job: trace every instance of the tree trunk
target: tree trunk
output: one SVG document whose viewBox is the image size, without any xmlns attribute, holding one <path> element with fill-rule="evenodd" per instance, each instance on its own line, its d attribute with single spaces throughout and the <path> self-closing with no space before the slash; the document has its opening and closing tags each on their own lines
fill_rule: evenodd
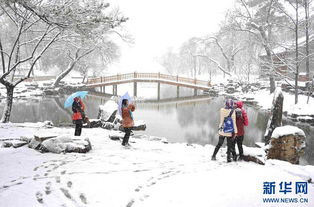
<svg viewBox="0 0 314 207">
<path fill-rule="evenodd" d="M 314 86 L 314 77 L 311 82 L 311 86 L 309 86 L 308 95 L 307 100 L 307 104 L 309 104 L 309 100 L 311 95 L 312 95 Z"/>
<path fill-rule="evenodd" d="M 71 72 L 78 60 L 79 59 L 74 59 L 74 60 L 70 62 L 66 70 L 61 73 L 56 79 L 53 85 L 55 86 L 53 87 L 58 87 L 60 83 L 60 82 L 65 76 Z"/>
<path fill-rule="evenodd" d="M 270 79 L 270 93 L 273 93 L 274 92 L 276 88 L 275 81 L 273 75 L 270 75 L 269 79 L 270 77 L 269 81 Z"/>
<path fill-rule="evenodd" d="M 310 75 L 310 62 L 309 57 L 310 59 L 309 54 L 310 56 L 309 51 L 309 7 L 308 9 L 309 5 L 309 4 L 308 0 L 304 0 L 305 17 L 305 29 L 306 45 L 306 74 L 309 79 Z"/>
<path fill-rule="evenodd" d="M 13 102 L 13 96 L 14 86 L 12 85 L 6 85 L 7 93 L 6 104 L 2 115 L 1 122 L 1 123 L 5 123 L 9 122 L 12 108 Z"/>
<path fill-rule="evenodd" d="M 273 103 L 273 105 L 271 111 L 271 115 L 268 121 L 267 128 L 265 134 L 265 143 L 268 144 L 271 138 L 273 132 L 275 128 L 281 126 L 282 124 L 282 118 L 283 102 L 284 98 L 282 92 L 280 88 L 277 88 L 274 94 Z"/>
<path fill-rule="evenodd" d="M 296 55 L 295 60 L 296 68 L 295 87 L 295 104 L 299 103 L 298 102 L 298 83 L 299 71 L 299 67 L 298 52 L 299 54 L 298 47 L 298 23 L 299 25 L 298 16 L 298 3 L 296 0 L 296 18 L 295 27 L 296 49 Z"/>
<path fill-rule="evenodd" d="M 83 78 L 82 83 L 84 83 L 87 77 L 87 74 L 84 74 Z"/>
</svg>

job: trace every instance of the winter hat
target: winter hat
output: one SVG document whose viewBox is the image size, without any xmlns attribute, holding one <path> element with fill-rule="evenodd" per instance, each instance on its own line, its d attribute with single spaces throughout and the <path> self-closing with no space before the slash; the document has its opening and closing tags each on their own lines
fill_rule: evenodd
<svg viewBox="0 0 314 207">
<path fill-rule="evenodd" d="M 227 99 L 225 103 L 225 108 L 228 109 L 232 109 L 234 105 L 233 100 L 231 99 Z"/>
<path fill-rule="evenodd" d="M 242 109 L 243 106 L 243 102 L 241 101 L 240 101 L 236 102 L 237 109 L 238 108 Z"/>
</svg>

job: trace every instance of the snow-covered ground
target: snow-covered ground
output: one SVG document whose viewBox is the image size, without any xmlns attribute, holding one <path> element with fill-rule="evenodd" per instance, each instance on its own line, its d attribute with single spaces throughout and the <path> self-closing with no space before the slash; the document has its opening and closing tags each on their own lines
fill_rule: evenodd
<svg viewBox="0 0 314 207">
<path fill-rule="evenodd" d="M 295 99 L 294 94 L 286 93 L 288 92 L 283 92 L 284 97 L 283 110 L 289 114 L 306 115 L 314 115 L 314 108 L 313 106 L 314 102 L 314 98 L 310 96 L 309 103 L 308 105 L 307 103 L 307 99 L 309 98 L 305 95 L 299 95 L 298 98 L 298 104 L 294 104 Z M 234 94 L 240 99 L 242 99 L 251 98 L 258 102 L 256 103 L 263 109 L 271 109 L 274 94 L 269 94 L 269 90 L 263 89 L 264 90 L 260 90 L 253 92 L 244 93 L 240 93 Z"/>
<path fill-rule="evenodd" d="M 92 143 L 93 150 L 86 154 L 79 154 L 75 153 L 65 154 L 40 153 L 26 146 L 19 148 L 0 148 L 0 207 L 51 206 L 84 206 L 99 207 L 108 206 L 112 207 L 161 206 L 177 207 L 188 206 L 217 206 L 242 206 L 246 207 L 275 206 L 314 206 L 314 187 L 313 183 L 308 183 L 308 194 L 296 194 L 294 188 L 295 182 L 305 182 L 314 178 L 314 166 L 300 166 L 274 160 L 268 160 L 264 166 L 255 163 L 242 161 L 229 163 L 226 162 L 226 149 L 222 148 L 219 152 L 216 161 L 209 160 L 215 146 L 205 145 L 207 146 L 179 144 L 167 144 L 147 138 L 130 138 L 132 147 L 128 148 L 122 147 L 119 141 L 113 141 L 108 138 L 111 132 L 100 128 L 88 129 L 83 128 L 82 137 L 88 137 Z M 68 128 L 44 128 L 44 123 L 26 124 L 0 124 L 0 138 L 16 138 L 22 136 L 31 137 L 35 134 L 73 135 L 74 129 Z M 287 198 L 308 199 L 308 203 L 263 203 L 263 198 Z M 275 194 L 269 195 L 263 193 L 264 182 L 276 182 Z M 286 194 L 279 192 L 279 182 L 292 182 L 292 192 Z M 252 148 L 245 148 L 245 152 L 258 151 Z"/>
</svg>

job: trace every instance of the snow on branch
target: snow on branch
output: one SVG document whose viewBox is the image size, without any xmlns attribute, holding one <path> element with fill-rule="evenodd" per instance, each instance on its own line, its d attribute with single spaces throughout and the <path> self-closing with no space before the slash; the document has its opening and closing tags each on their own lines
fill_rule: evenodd
<svg viewBox="0 0 314 207">
<path fill-rule="evenodd" d="M 230 73 L 219 64 L 218 61 L 215 60 L 205 55 L 194 55 L 197 57 L 202 57 L 207 59 L 212 62 L 216 64 L 219 69 L 226 74 L 230 76 L 232 76 L 231 73 Z"/>
<path fill-rule="evenodd" d="M 38 61 L 45 52 L 56 39 L 61 33 L 62 32 L 58 32 L 49 42 L 43 49 L 35 59 L 32 63 L 32 64 L 28 72 L 28 75 L 26 77 L 22 78 L 15 83 L 14 82 L 14 86 L 16 86 L 23 81 L 29 78 L 37 61 Z"/>
</svg>

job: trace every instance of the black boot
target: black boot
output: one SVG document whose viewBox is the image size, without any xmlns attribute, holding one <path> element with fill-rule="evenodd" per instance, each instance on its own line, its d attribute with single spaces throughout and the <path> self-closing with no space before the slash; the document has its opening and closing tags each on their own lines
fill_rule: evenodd
<svg viewBox="0 0 314 207">
<path fill-rule="evenodd" d="M 231 157 L 230 153 L 227 153 L 227 162 L 231 162 Z"/>
<path fill-rule="evenodd" d="M 241 154 L 240 153 L 239 158 L 240 161 L 243 160 L 243 154 Z"/>
<path fill-rule="evenodd" d="M 213 154 L 211 160 L 216 160 L 216 154 L 217 154 L 220 147 L 218 147 L 216 146 Z"/>
<path fill-rule="evenodd" d="M 237 161 L 237 155 L 233 155 L 233 160 L 236 161 Z"/>
</svg>

